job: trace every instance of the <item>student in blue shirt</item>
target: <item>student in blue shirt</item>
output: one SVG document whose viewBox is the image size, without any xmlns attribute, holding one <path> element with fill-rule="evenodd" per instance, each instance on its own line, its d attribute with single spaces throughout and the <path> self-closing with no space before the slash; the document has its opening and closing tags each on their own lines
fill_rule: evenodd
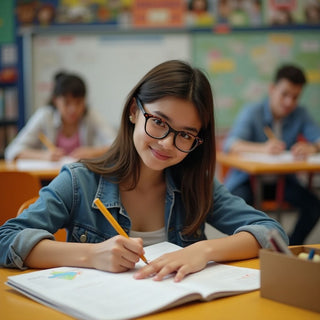
<svg viewBox="0 0 320 320">
<path fill-rule="evenodd" d="M 298 104 L 299 99 L 306 81 L 303 71 L 295 65 L 283 65 L 276 72 L 274 81 L 269 90 L 269 97 L 258 103 L 248 106 L 242 110 L 235 122 L 224 144 L 224 152 L 260 152 L 268 154 L 278 154 L 286 150 L 290 150 L 294 157 L 303 159 L 320 151 L 320 128 L 313 120 L 305 108 Z M 320 200 L 313 192 L 301 184 L 295 175 L 287 175 L 285 185 L 284 200 L 299 209 L 299 218 L 289 238 L 291 245 L 302 244 L 319 219 L 320 213 Z M 225 180 L 225 185 L 232 193 L 241 197 L 249 204 L 253 204 L 253 196 L 248 174 L 238 170 L 232 170 Z M 267 177 L 264 185 L 266 198 L 275 194 L 276 178 Z M 265 127 L 271 128 L 277 139 L 269 139 L 264 132 Z M 301 134 L 306 141 L 298 141 Z"/>
<path fill-rule="evenodd" d="M 287 237 L 280 224 L 263 213 L 247 205 L 241 198 L 233 196 L 214 178 L 215 166 L 215 144 L 213 100 L 210 84 L 202 72 L 181 61 L 171 60 L 160 64 L 147 73 L 130 92 L 126 100 L 118 134 L 113 144 L 104 156 L 64 166 L 60 174 L 47 186 L 40 191 L 40 198 L 19 216 L 6 222 L 0 229 L 0 266 L 22 268 L 45 268 L 59 266 L 75 266 L 93 268 L 114 272 L 120 272 L 132 269 L 144 253 L 143 246 L 167 240 L 185 248 L 176 252 L 164 255 L 139 270 L 134 276 L 139 279 L 154 275 L 156 281 L 175 271 L 175 281 L 179 281 L 187 275 L 202 270 L 210 260 L 226 261 L 256 257 L 260 247 L 268 247 L 268 230 L 276 228 L 287 243 Z M 98 197 L 130 237 L 119 236 L 93 202 Z M 227 235 L 223 238 L 207 240 L 204 231 L 205 221 Z M 53 234 L 60 228 L 66 228 L 68 232 L 68 242 L 55 242 Z"/>
</svg>

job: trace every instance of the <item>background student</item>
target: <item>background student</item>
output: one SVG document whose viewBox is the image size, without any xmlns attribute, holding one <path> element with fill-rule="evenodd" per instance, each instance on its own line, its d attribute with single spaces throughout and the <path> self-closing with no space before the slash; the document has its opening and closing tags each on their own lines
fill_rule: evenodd
<svg viewBox="0 0 320 320">
<path fill-rule="evenodd" d="M 301 159 L 320 151 L 320 128 L 312 119 L 305 108 L 298 104 L 299 99 L 306 81 L 304 73 L 299 67 L 290 64 L 281 66 L 276 72 L 274 80 L 269 89 L 269 96 L 261 102 L 245 107 L 239 115 L 224 144 L 224 152 L 259 152 L 271 154 L 278 154 L 286 150 L 290 150 L 294 157 Z M 284 200 L 299 209 L 299 217 L 294 229 L 289 238 L 291 245 L 302 244 L 319 219 L 320 213 L 320 200 L 312 191 L 302 185 L 295 175 L 287 175 L 285 185 Z M 225 181 L 225 185 L 232 193 L 241 197 L 249 204 L 253 204 L 253 194 L 248 174 L 238 170 L 231 170 Z M 266 197 L 274 197 L 276 184 L 276 177 L 265 177 L 265 188 L 264 193 Z M 275 137 L 269 140 L 264 131 L 265 126 L 271 128 Z M 299 141 L 301 134 L 305 140 Z"/>
<path fill-rule="evenodd" d="M 86 104 L 86 87 L 84 81 L 78 75 L 60 72 L 54 77 L 54 88 L 50 99 L 48 105 L 37 110 L 17 136 L 5 150 L 5 156 L 6 160 L 12 160 L 20 158 L 51 160 L 58 160 L 67 155 L 76 159 L 93 157 L 98 156 L 105 152 L 114 139 L 115 134 L 112 128 L 105 122 L 98 118 Z M 43 144 L 39 138 L 39 134 L 43 134 L 52 142 L 55 147 L 49 149 Z"/>
<path fill-rule="evenodd" d="M 154 275 L 156 281 L 175 271 L 175 281 L 180 281 L 188 274 L 202 270 L 210 260 L 223 261 L 252 258 L 258 255 L 259 248 L 268 246 L 267 232 L 271 229 L 277 229 L 285 241 L 288 240 L 280 224 L 263 213 L 247 205 L 241 198 L 233 196 L 214 178 L 215 166 L 215 136 L 212 92 L 209 82 L 202 72 L 181 61 L 172 60 L 162 63 L 147 73 L 130 92 L 125 102 L 120 128 L 114 143 L 102 157 L 66 165 L 54 180 L 40 191 L 40 198 L 17 218 L 7 221 L 0 229 L 0 266 L 24 268 L 24 267 L 43 268 L 58 266 L 74 266 L 94 268 L 114 272 L 120 272 L 132 269 L 144 253 L 143 246 L 165 241 L 174 243 L 186 248 L 173 253 L 166 254 L 151 262 L 136 273 L 135 278 L 143 278 Z M 130 237 L 118 235 L 110 223 L 93 203 L 98 197 Z M 204 231 L 206 222 L 229 235 L 223 238 L 207 240 Z M 59 228 L 67 228 L 69 242 L 55 242 L 53 235 Z"/>
</svg>

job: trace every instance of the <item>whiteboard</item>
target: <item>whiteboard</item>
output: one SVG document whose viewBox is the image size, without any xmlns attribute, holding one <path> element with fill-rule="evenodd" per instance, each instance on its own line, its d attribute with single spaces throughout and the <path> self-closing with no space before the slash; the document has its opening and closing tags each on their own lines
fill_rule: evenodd
<svg viewBox="0 0 320 320">
<path fill-rule="evenodd" d="M 191 58 L 191 42 L 189 34 L 175 34 L 164 33 L 160 34 L 132 34 L 104 35 L 100 34 L 76 35 L 35 35 L 32 40 L 32 107 L 27 116 L 28 117 L 38 108 L 46 104 L 50 96 L 52 88 L 52 80 L 55 73 L 61 69 L 76 73 L 83 77 L 86 83 L 88 91 L 87 101 L 89 106 L 99 112 L 109 124 L 117 128 L 119 124 L 125 99 L 131 90 L 146 72 L 161 62 L 171 59 L 179 59 L 190 62 Z"/>
</svg>

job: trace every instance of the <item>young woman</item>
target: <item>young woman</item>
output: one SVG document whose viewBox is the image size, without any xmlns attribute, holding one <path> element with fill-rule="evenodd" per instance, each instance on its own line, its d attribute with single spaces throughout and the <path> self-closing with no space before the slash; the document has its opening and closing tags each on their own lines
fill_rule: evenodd
<svg viewBox="0 0 320 320">
<path fill-rule="evenodd" d="M 169 273 L 176 272 L 175 281 L 179 281 L 189 274 L 203 269 L 210 260 L 224 261 L 256 257 L 260 247 L 268 247 L 267 235 L 268 229 L 278 229 L 286 242 L 288 238 L 279 224 L 265 214 L 250 207 L 241 199 L 232 195 L 214 178 L 215 166 L 215 145 L 213 99 L 209 82 L 203 73 L 184 62 L 174 60 L 165 62 L 157 66 L 144 76 L 129 94 L 125 103 L 120 129 L 115 141 L 106 154 L 100 158 L 83 161 L 65 166 L 57 178 L 40 191 L 40 198 L 17 218 L 7 221 L 0 229 L 0 265 L 8 267 L 19 267 L 45 268 L 59 266 L 76 266 L 94 268 L 114 272 L 120 272 L 132 269 L 144 253 L 143 246 L 167 240 L 185 248 L 179 251 L 165 255 L 153 261 L 135 273 L 137 279 L 154 275 L 155 280 L 160 280 Z M 93 202 L 98 197 L 131 238 L 119 236 Z M 228 235 L 222 238 L 207 240 L 203 230 L 206 222 Z M 66 228 L 68 232 L 68 242 L 55 242 L 52 234 L 60 228 Z"/>
<path fill-rule="evenodd" d="M 67 155 L 76 159 L 85 158 L 90 158 L 98 156 L 105 152 L 114 139 L 115 135 L 112 128 L 93 114 L 92 110 L 88 109 L 86 105 L 86 87 L 84 81 L 77 75 L 60 72 L 55 76 L 54 88 L 48 105 L 37 110 L 17 136 L 7 148 L 5 152 L 6 161 L 21 158 L 51 160 L 60 160 L 63 156 Z M 39 134 L 43 134 L 57 147 L 48 149 L 43 144 L 39 138 Z"/>
</svg>

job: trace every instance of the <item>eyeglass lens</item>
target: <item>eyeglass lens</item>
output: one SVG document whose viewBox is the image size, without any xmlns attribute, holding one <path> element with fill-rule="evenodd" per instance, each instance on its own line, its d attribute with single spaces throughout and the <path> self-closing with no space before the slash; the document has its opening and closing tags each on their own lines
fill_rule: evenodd
<svg viewBox="0 0 320 320">
<path fill-rule="evenodd" d="M 176 147 L 181 151 L 188 152 L 192 150 L 197 146 L 198 142 L 195 137 L 185 132 L 181 131 L 177 132 L 170 128 L 168 124 L 160 119 L 155 117 L 146 118 L 146 122 L 145 127 L 146 133 L 152 137 L 157 139 L 161 139 L 167 136 L 171 131 L 175 133 L 174 142 Z"/>
</svg>

